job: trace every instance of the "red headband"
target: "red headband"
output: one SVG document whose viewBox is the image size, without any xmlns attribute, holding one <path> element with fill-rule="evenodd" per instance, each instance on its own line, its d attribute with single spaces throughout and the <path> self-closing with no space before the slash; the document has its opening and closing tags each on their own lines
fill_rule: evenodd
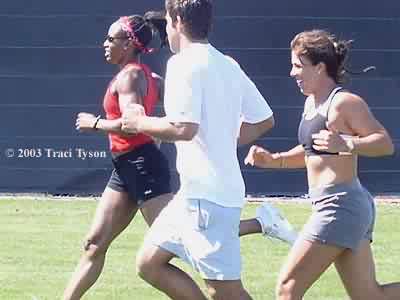
<svg viewBox="0 0 400 300">
<path fill-rule="evenodd" d="M 140 50 L 145 53 L 151 53 L 156 49 L 152 48 L 148 48 L 143 45 L 139 40 L 135 34 L 136 31 L 135 31 L 131 25 L 128 17 L 126 16 L 121 16 L 118 21 L 120 25 L 122 30 L 126 33 L 129 39 L 133 42 L 134 46 Z"/>
</svg>

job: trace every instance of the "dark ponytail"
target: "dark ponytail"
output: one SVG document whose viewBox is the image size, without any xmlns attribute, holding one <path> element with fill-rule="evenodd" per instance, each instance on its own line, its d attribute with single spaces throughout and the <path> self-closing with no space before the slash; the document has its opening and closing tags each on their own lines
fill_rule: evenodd
<svg viewBox="0 0 400 300">
<path fill-rule="evenodd" d="M 160 48 L 164 47 L 167 43 L 167 38 L 166 25 L 167 23 L 165 17 L 165 11 L 149 11 L 145 13 L 143 17 L 146 23 L 150 24 L 151 27 L 158 32 L 160 40 Z"/>
<path fill-rule="evenodd" d="M 346 65 L 347 60 L 349 51 L 350 49 L 350 45 L 353 41 L 354 40 L 349 40 L 347 41 L 343 40 L 339 40 L 333 42 L 338 63 L 337 82 L 342 82 L 346 75 L 360 75 L 376 69 L 376 67 L 374 66 L 369 66 L 364 68 L 360 70 L 353 70 L 349 69 Z"/>
<path fill-rule="evenodd" d="M 345 79 L 347 71 L 345 66 L 347 61 L 348 55 L 350 48 L 350 44 L 354 41 L 350 40 L 346 41 L 346 40 L 334 40 L 332 41 L 334 46 L 337 63 L 337 68 L 335 81 L 339 83 L 341 83 L 345 81 Z"/>
<path fill-rule="evenodd" d="M 338 63 L 339 66 L 343 66 L 345 64 L 347 57 L 349 51 L 350 45 L 353 41 L 354 40 L 350 40 L 346 41 L 344 40 L 340 40 L 336 42 L 334 42 L 335 51 Z"/>
</svg>

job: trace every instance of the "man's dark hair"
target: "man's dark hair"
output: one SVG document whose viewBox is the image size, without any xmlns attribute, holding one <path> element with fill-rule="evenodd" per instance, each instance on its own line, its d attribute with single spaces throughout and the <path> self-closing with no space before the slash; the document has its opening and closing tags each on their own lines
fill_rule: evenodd
<svg viewBox="0 0 400 300">
<path fill-rule="evenodd" d="M 208 35 L 210 31 L 211 27 L 213 12 L 213 7 L 212 0 L 166 0 L 166 8 L 173 22 L 176 22 L 179 15 L 184 25 L 185 32 L 191 40 L 198 40 L 207 39 Z"/>
</svg>

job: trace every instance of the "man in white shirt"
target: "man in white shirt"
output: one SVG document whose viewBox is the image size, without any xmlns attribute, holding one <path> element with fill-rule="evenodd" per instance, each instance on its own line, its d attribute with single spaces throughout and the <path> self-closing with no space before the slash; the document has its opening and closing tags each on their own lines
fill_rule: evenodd
<svg viewBox="0 0 400 300">
<path fill-rule="evenodd" d="M 203 300 L 207 299 L 193 280 L 185 273 L 169 262 L 172 258 L 179 257 L 190 264 L 205 280 L 209 293 L 213 299 L 246 300 L 251 298 L 243 286 L 241 280 L 241 263 L 239 233 L 239 226 L 241 210 L 245 202 L 245 188 L 237 157 L 237 145 L 253 141 L 274 126 L 273 112 L 254 84 L 233 59 L 224 55 L 212 46 L 207 39 L 212 19 L 212 0 L 166 0 L 167 31 L 170 48 L 175 54 L 169 61 L 167 67 L 164 98 L 166 117 L 161 118 L 145 116 L 143 112 L 124 117 L 123 129 L 130 133 L 141 132 L 166 141 L 175 142 L 177 150 L 177 169 L 180 174 L 181 186 L 176 196 L 161 213 L 149 231 L 144 244 L 137 259 L 138 272 L 142 278 L 175 300 Z"/>
</svg>

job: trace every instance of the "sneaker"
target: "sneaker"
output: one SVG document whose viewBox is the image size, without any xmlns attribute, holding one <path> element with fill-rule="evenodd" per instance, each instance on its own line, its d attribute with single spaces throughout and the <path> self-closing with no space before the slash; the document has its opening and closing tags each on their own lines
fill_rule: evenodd
<svg viewBox="0 0 400 300">
<path fill-rule="evenodd" d="M 256 219 L 261 225 L 263 235 L 278 239 L 291 245 L 294 243 L 298 235 L 286 218 L 282 214 L 278 209 L 270 204 L 265 202 L 258 207 L 256 213 Z"/>
</svg>

